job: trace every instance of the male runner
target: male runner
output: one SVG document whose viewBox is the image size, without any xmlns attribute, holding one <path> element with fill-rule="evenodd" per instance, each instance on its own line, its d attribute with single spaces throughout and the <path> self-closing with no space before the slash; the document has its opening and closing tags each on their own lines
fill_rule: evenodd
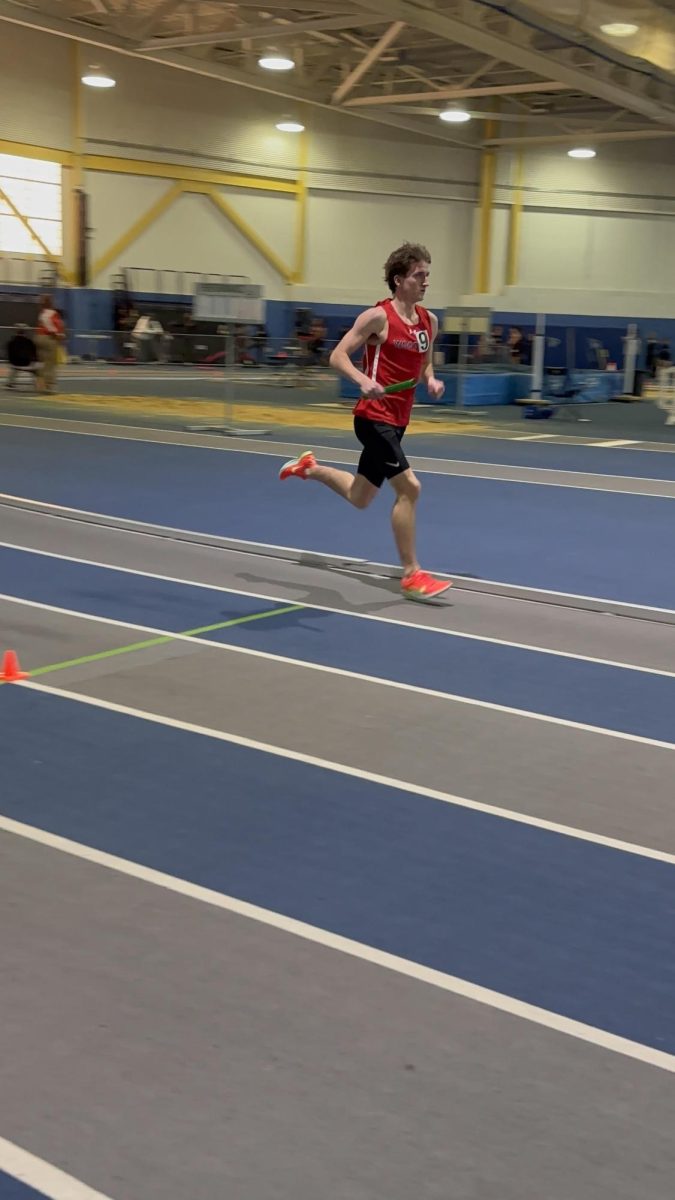
<svg viewBox="0 0 675 1200">
<path fill-rule="evenodd" d="M 323 483 L 358 509 L 364 509 L 373 501 L 385 479 L 391 484 L 396 496 L 391 516 L 394 535 L 403 570 L 401 589 L 407 598 L 424 601 L 436 598 L 451 586 L 450 582 L 438 580 L 421 570 L 416 553 L 415 526 L 416 505 L 422 488 L 404 454 L 401 442 L 410 419 L 417 382 L 424 376 L 430 397 L 440 399 L 444 392 L 444 384 L 434 377 L 432 353 L 439 325 L 434 314 L 421 306 L 429 282 L 431 255 L 423 245 L 406 243 L 392 253 L 384 266 L 385 279 L 393 296 L 362 312 L 329 357 L 331 366 L 358 385 L 362 394 L 354 409 L 354 430 L 363 447 L 356 475 L 318 464 L 311 450 L 281 467 L 280 480 L 294 476 Z M 407 390 L 386 393 L 387 386 L 411 379 L 415 381 Z M 350 357 L 363 346 L 363 371 L 353 364 Z"/>
</svg>

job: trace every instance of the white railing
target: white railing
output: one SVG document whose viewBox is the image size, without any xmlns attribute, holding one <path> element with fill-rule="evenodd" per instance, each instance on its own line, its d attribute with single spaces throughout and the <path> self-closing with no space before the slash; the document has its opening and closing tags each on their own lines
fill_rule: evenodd
<svg viewBox="0 0 675 1200">
<path fill-rule="evenodd" d="M 247 283 L 251 282 L 248 276 L 224 274 L 135 267 L 126 267 L 124 273 L 127 289 L 130 294 L 177 295 L 185 296 L 194 295 L 198 284 L 227 284 L 233 282 Z"/>
<path fill-rule="evenodd" d="M 55 266 L 45 259 L 38 256 L 20 256 L 0 253 L 0 283 L 12 285 L 55 286 L 57 282 L 57 274 Z"/>
</svg>

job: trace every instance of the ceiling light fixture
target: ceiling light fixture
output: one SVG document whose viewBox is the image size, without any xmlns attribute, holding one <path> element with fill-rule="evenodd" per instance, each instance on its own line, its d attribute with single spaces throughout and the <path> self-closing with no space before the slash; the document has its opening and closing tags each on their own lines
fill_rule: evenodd
<svg viewBox="0 0 675 1200">
<path fill-rule="evenodd" d="M 637 33 L 641 27 L 637 24 L 628 22 L 612 22 L 601 25 L 601 32 L 608 36 L 618 38 L 630 37 Z"/>
<path fill-rule="evenodd" d="M 591 159 L 595 158 L 597 152 L 591 148 L 580 147 L 571 149 L 567 152 L 569 157 L 577 159 Z"/>
<path fill-rule="evenodd" d="M 296 66 L 294 60 L 286 55 L 281 54 L 274 50 L 269 50 L 259 58 L 258 65 L 266 70 L 279 71 L 285 71 L 293 69 Z"/>
<path fill-rule="evenodd" d="M 305 127 L 302 123 L 289 119 L 285 119 L 276 123 L 276 129 L 282 132 L 293 133 L 300 133 L 304 131 Z"/>
<path fill-rule="evenodd" d="M 98 65 L 92 65 L 87 69 L 86 73 L 82 75 L 81 82 L 87 86 L 102 89 L 113 88 L 116 84 L 115 79 L 106 72 Z"/>
<path fill-rule="evenodd" d="M 440 119 L 448 123 L 462 124 L 471 120 L 471 114 L 463 109 L 455 108 L 450 108 L 438 114 Z"/>
</svg>

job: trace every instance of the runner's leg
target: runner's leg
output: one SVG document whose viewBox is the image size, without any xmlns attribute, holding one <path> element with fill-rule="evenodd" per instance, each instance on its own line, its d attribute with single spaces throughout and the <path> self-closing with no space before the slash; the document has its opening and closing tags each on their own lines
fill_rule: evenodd
<svg viewBox="0 0 675 1200">
<path fill-rule="evenodd" d="M 322 483 L 355 507 L 361 509 L 367 508 L 380 490 L 360 473 L 354 474 L 318 464 L 316 467 L 309 468 L 306 473 L 306 478 Z"/>
<path fill-rule="evenodd" d="M 421 486 L 412 469 L 408 469 L 390 479 L 390 483 L 395 492 L 396 497 L 391 516 L 392 527 L 399 556 L 403 569 L 403 579 L 412 575 L 420 569 L 416 553 L 416 509 L 421 490 Z"/>
</svg>

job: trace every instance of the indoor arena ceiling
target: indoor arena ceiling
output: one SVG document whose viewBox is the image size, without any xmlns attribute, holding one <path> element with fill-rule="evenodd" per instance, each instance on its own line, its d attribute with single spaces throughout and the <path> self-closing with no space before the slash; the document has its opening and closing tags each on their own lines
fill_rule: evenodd
<svg viewBox="0 0 675 1200">
<path fill-rule="evenodd" d="M 56 33 L 90 44 L 93 62 L 106 47 L 283 97 L 287 111 L 318 105 L 339 110 L 354 118 L 397 127 L 449 142 L 475 145 L 486 139 L 504 144 L 553 144 L 586 134 L 598 142 L 666 137 L 675 132 L 675 0 L 315 0 L 69 0 L 0 0 L 0 20 Z M 499 130 L 472 122 L 462 126 L 439 122 L 439 112 L 460 104 L 478 120 L 499 115 Z M 269 50 L 287 54 L 296 64 L 290 72 L 266 71 L 257 64 L 260 56 Z"/>
</svg>

